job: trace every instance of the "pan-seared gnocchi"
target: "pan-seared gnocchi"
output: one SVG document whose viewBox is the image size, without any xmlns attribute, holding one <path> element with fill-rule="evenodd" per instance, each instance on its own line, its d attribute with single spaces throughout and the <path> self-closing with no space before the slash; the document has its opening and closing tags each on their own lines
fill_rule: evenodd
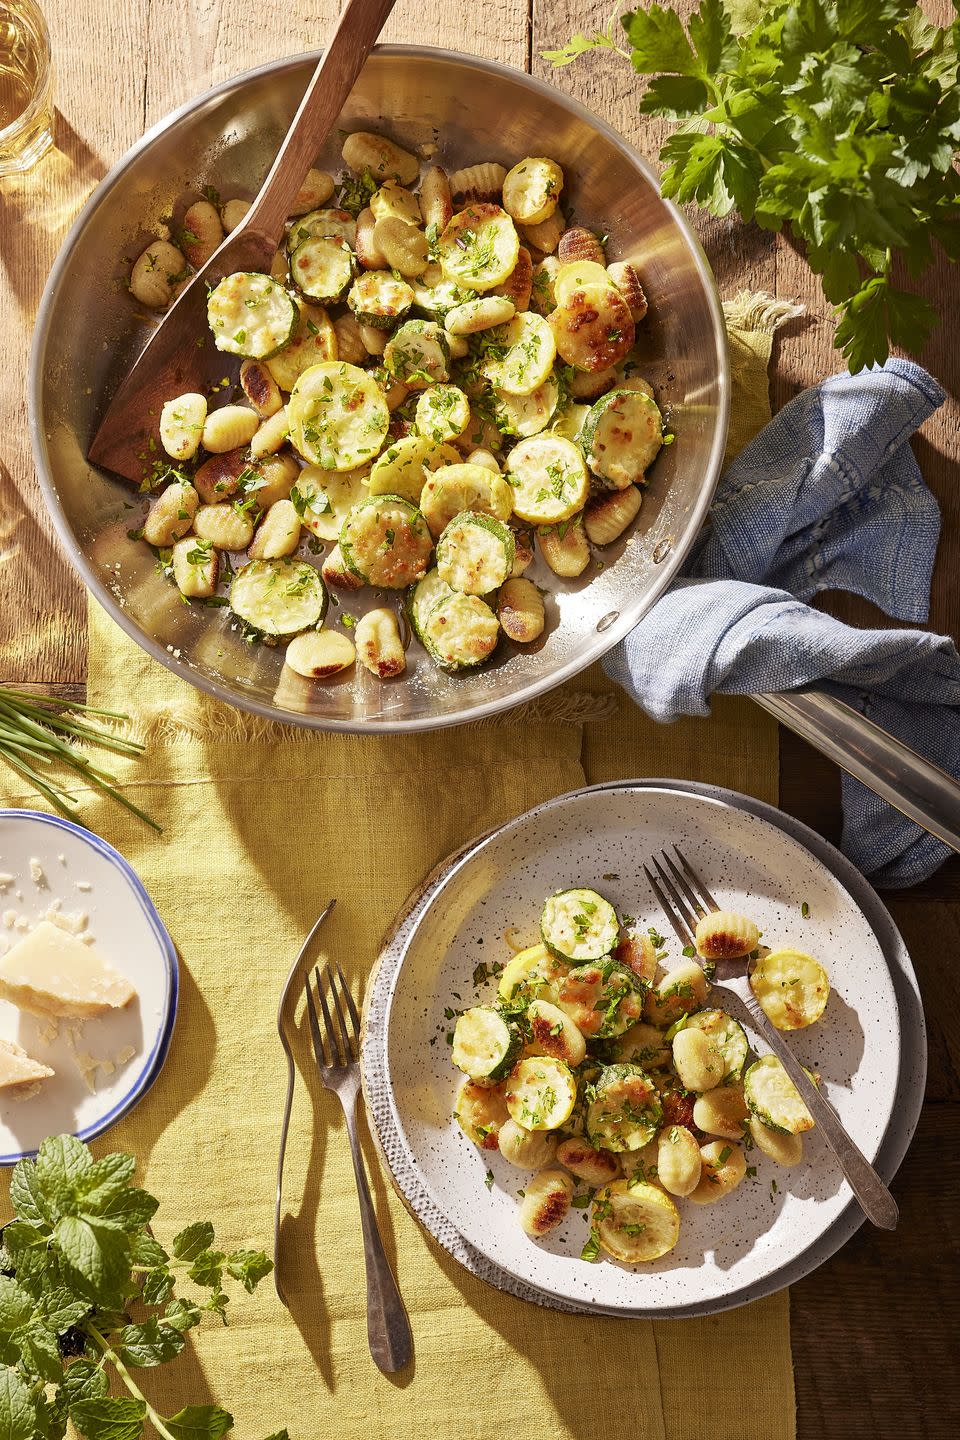
<svg viewBox="0 0 960 1440">
<path fill-rule="evenodd" d="M 164 463 L 152 462 L 141 489 L 153 495 L 142 538 L 172 558 L 161 566 L 185 599 L 230 605 L 251 643 L 292 645 L 304 678 L 324 679 L 352 670 L 345 683 L 363 685 L 411 672 L 397 614 L 379 604 L 370 587 L 410 585 L 400 613 L 411 617 L 414 645 L 449 673 L 468 672 L 492 657 L 503 637 L 518 647 L 549 642 L 549 591 L 612 563 L 599 552 L 630 532 L 639 512 L 648 471 L 664 441 L 662 417 L 633 349 L 648 304 L 637 266 L 600 238 L 604 216 L 571 219 L 572 175 L 549 153 L 449 166 L 438 144 L 414 153 L 395 135 L 366 129 L 343 136 L 341 173 L 311 167 L 294 202 L 268 272 L 224 272 L 207 292 L 207 322 L 225 368 L 210 392 L 168 395 L 157 416 Z M 128 285 L 137 303 L 161 312 L 251 211 L 251 200 L 207 189 L 138 254 Z M 351 647 L 313 638 L 300 622 L 309 612 L 318 635 L 338 635 Z M 304 590 L 279 604 L 274 591 L 281 577 Z M 327 618 L 327 585 L 336 588 L 356 611 L 337 603 Z M 709 1044 L 702 1039 L 681 1041 L 681 1051 Z"/>
<path fill-rule="evenodd" d="M 462 1078 L 453 1111 L 465 1138 L 484 1153 L 485 1186 L 517 1194 L 515 1169 L 538 1172 L 519 1193 L 518 1223 L 531 1240 L 540 1240 L 579 1209 L 590 1222 L 581 1258 L 640 1265 L 659 1259 L 677 1244 L 684 1222 L 684 1204 L 717 1204 L 757 1177 L 759 1164 L 797 1165 L 803 1158 L 802 1135 L 814 1122 L 777 1058 L 768 1054 L 750 1060 L 750 1039 L 734 1015 L 710 1001 L 711 980 L 692 952 L 671 961 L 666 940 L 655 929 L 626 916 L 590 883 L 568 886 L 549 895 L 540 914 L 506 932 L 540 938 L 488 968 L 489 952 L 473 974 L 474 1002 L 465 1002 L 463 980 L 443 1015 L 456 1015 L 450 1055 Z M 450 587 L 435 569 L 421 583 L 409 615 L 415 631 L 451 598 Z M 756 929 L 749 917 L 737 916 L 740 932 Z M 785 948 L 770 954 L 798 954 Z"/>
</svg>

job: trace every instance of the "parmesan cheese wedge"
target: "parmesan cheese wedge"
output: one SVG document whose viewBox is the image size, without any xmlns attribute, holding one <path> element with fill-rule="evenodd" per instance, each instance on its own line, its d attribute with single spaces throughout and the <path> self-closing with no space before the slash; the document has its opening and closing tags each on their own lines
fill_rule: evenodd
<svg viewBox="0 0 960 1440">
<path fill-rule="evenodd" d="M 47 921 L 42 922 L 0 960 L 0 996 L 27 1011 L 45 1016 L 86 1018 L 100 1015 L 127 1005 L 136 995 L 134 987 L 100 955 L 96 949 Z"/>
<path fill-rule="evenodd" d="M 21 1047 L 12 1041 L 0 1039 L 0 1090 L 6 1090 L 33 1083 L 54 1076 L 55 1072 L 49 1067 L 31 1059 Z"/>
</svg>

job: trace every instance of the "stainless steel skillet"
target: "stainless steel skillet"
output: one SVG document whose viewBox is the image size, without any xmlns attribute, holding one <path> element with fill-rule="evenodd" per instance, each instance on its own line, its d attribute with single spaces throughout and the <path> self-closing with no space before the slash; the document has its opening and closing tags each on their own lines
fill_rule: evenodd
<svg viewBox="0 0 960 1440">
<path fill-rule="evenodd" d="M 531 77 L 494 63 L 427 48 L 385 46 L 372 54 L 343 113 L 342 128 L 385 128 L 408 145 L 432 146 L 449 167 L 549 150 L 565 167 L 576 217 L 609 228 L 611 258 L 641 255 L 656 314 L 646 333 L 644 362 L 683 441 L 663 451 L 634 532 L 589 583 L 550 581 L 549 629 L 543 643 L 530 654 L 507 653 L 477 675 L 449 677 L 414 655 L 408 681 L 386 687 L 365 674 L 335 686 L 314 687 L 283 670 L 279 653 L 247 645 L 225 612 L 174 604 L 146 549 L 130 544 L 126 532 L 139 523 L 135 497 L 83 458 L 104 404 L 142 345 L 152 321 L 136 311 L 123 285 L 132 257 L 207 184 L 226 196 L 253 197 L 273 158 L 315 65 L 316 54 L 273 63 L 224 83 L 163 120 L 118 163 L 94 193 L 69 235 L 49 280 L 39 313 L 30 374 L 31 429 L 44 496 L 67 552 L 96 598 L 137 643 L 183 678 L 230 704 L 265 716 L 318 729 L 398 732 L 422 730 L 485 718 L 542 694 L 585 668 L 629 632 L 672 580 L 707 512 L 720 469 L 730 400 L 723 317 L 708 264 L 681 213 L 659 196 L 650 168 L 619 136 L 581 107 Z M 953 781 L 827 695 L 759 697 L 768 708 L 913 818 L 960 850 L 960 791 Z M 335 169 L 340 137 L 334 136 L 323 157 Z"/>
</svg>

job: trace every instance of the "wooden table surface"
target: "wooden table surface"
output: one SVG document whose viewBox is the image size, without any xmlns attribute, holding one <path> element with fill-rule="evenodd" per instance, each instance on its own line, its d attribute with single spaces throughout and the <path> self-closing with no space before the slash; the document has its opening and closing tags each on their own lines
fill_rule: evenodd
<svg viewBox="0 0 960 1440">
<path fill-rule="evenodd" d="M 35 683 L 82 694 L 86 663 L 83 590 L 59 552 L 41 505 L 28 444 L 24 377 L 31 330 L 41 290 L 62 236 L 96 182 L 149 125 L 211 84 L 268 59 L 319 46 L 338 7 L 335 0 L 202 0 L 129 0 L 121 7 L 106 0 L 44 0 L 53 36 L 57 81 L 57 150 L 32 177 L 0 183 L 0 347 L 7 369 L 0 405 L 0 680 Z M 921 980 L 930 1036 L 930 1066 L 924 1114 L 911 1152 L 894 1188 L 902 1212 L 894 1235 L 863 1229 L 838 1255 L 790 1292 L 800 1440 L 855 1440 L 859 1437 L 954 1437 L 960 1424 L 960 1397 L 950 1382 L 960 1321 L 957 1194 L 960 1189 L 960 1027 L 955 973 L 960 942 L 960 861 L 951 861 L 934 879 L 912 891 L 884 896 L 903 934 Z M 581 100 L 654 159 L 664 126 L 637 116 L 638 82 L 624 60 L 602 52 L 554 73 L 539 53 L 607 22 L 610 0 L 439 0 L 427 7 L 400 0 L 384 38 L 461 49 L 531 71 Z M 832 344 L 832 321 L 804 262 L 788 242 L 750 226 L 695 219 L 724 295 L 746 287 L 802 302 L 808 309 L 776 342 L 771 395 L 776 409 L 808 384 L 840 368 Z M 960 633 L 960 489 L 955 482 L 960 445 L 955 399 L 926 425 L 914 445 L 927 480 L 938 496 L 944 521 L 930 626 L 955 637 Z M 839 773 L 802 742 L 784 732 L 781 743 L 781 804 L 835 841 L 840 828 Z M 942 325 L 921 359 L 953 395 L 957 390 L 956 324 Z M 958 279 L 943 267 L 930 274 L 923 289 L 945 314 L 958 316 Z M 830 602 L 831 611 L 857 624 L 884 623 L 869 605 L 843 596 Z M 928 13 L 939 19 L 950 10 L 948 0 L 931 0 Z"/>
</svg>

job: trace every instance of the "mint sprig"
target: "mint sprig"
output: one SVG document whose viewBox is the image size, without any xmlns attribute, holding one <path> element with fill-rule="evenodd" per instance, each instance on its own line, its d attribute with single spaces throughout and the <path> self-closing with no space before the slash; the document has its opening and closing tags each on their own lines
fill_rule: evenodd
<svg viewBox="0 0 960 1440">
<path fill-rule="evenodd" d="M 621 50 L 614 39 L 615 21 L 602 33 L 575 36 L 565 48 L 544 54 L 554 65 L 565 65 L 596 47 L 617 49 L 647 81 L 639 111 L 678 123 L 661 149 L 663 194 L 682 202 L 694 202 L 720 217 L 735 211 L 773 232 L 787 227 L 800 242 L 837 315 L 836 342 L 853 372 L 886 360 L 891 344 L 919 351 L 938 318 L 930 303 L 900 282 L 904 273 L 913 281 L 934 262 L 936 245 L 953 261 L 960 259 L 960 177 L 953 165 L 960 145 L 959 19 L 947 28 L 931 25 L 913 0 L 704 0 L 685 25 L 674 9 L 656 4 L 628 12 L 619 20 L 630 48 Z"/>
<path fill-rule="evenodd" d="M 176 1234 L 169 1254 L 149 1231 L 159 1201 L 132 1183 L 136 1163 L 130 1154 L 110 1154 L 95 1162 L 88 1148 L 70 1135 L 44 1140 L 35 1161 L 23 1160 L 13 1170 L 9 1192 L 17 1217 L 3 1228 L 0 1250 L 0 1435 L 5 1440 L 62 1440 L 69 1421 L 86 1440 L 140 1440 L 147 1423 L 162 1440 L 217 1440 L 234 1427 L 230 1413 L 216 1405 L 189 1405 L 164 1418 L 141 1392 L 132 1371 L 174 1361 L 184 1347 L 187 1333 L 210 1311 L 227 1323 L 226 1277 L 251 1292 L 273 1267 L 265 1253 L 249 1249 L 227 1252 L 217 1249 L 213 1227 L 207 1220 L 190 1225 Z M 124 1383 L 127 1396 L 110 1395 L 112 1375 Z M 182 1279 L 196 1287 L 188 1297 L 175 1293 Z M 284 1429 L 269 1440 L 290 1440 Z"/>
</svg>

